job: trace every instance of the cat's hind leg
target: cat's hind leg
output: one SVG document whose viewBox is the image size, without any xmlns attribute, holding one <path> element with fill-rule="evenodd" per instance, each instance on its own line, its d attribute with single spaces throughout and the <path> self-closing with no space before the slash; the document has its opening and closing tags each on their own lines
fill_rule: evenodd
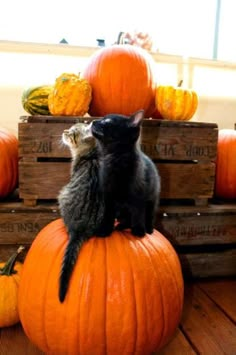
<svg viewBox="0 0 236 355">
<path fill-rule="evenodd" d="M 131 228 L 131 218 L 130 214 L 127 209 L 123 209 L 118 212 L 116 218 L 117 216 L 117 222 L 118 222 L 116 226 L 115 225 L 115 229 L 121 231 L 125 229 Z"/>
<path fill-rule="evenodd" d="M 152 201 L 148 201 L 146 204 L 145 215 L 145 225 L 146 233 L 151 234 L 153 233 L 154 225 L 156 217 L 156 203 Z"/>
<path fill-rule="evenodd" d="M 132 234 L 139 237 L 143 237 L 145 234 L 145 206 L 141 203 L 134 206 L 133 206 L 130 212 L 131 212 L 131 230 Z"/>
</svg>

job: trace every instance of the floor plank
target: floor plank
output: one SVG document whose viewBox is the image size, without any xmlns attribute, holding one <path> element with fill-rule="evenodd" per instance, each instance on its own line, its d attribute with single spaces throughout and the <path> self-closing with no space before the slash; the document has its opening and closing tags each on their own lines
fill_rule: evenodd
<svg viewBox="0 0 236 355">
<path fill-rule="evenodd" d="M 236 323 L 236 280 L 228 279 L 230 280 L 220 280 L 216 281 L 200 282 L 196 284 L 221 308 L 234 323 Z"/>
<path fill-rule="evenodd" d="M 185 286 L 185 302 L 182 320 L 181 323 L 181 329 L 194 347 L 197 349 L 200 354 L 209 354 L 220 355 L 224 354 L 231 355 L 236 355 L 236 328 L 233 323 L 220 309 L 198 286 Z"/>
<path fill-rule="evenodd" d="M 193 355 L 197 353 L 194 351 L 189 343 L 183 334 L 178 328 L 172 340 L 159 352 L 155 355 Z"/>
<path fill-rule="evenodd" d="M 43 355 L 45 354 L 35 347 L 29 340 L 24 333 L 23 329 L 20 324 L 18 324 L 12 327 L 6 328 L 0 330 L 0 355 Z M 168 344 L 164 347 L 162 351 L 155 355 L 195 355 L 195 353 L 186 339 L 179 329 L 177 329 L 176 333 Z"/>
<path fill-rule="evenodd" d="M 236 281 L 230 280 L 217 281 L 197 282 L 193 284 L 185 285 L 185 295 L 184 308 L 180 326 L 171 340 L 157 355 L 192 355 L 196 354 L 213 355 L 236 355 L 236 338 L 235 315 Z M 0 355 L 43 355 L 43 353 L 34 346 L 28 339 L 24 333 L 20 324 L 12 327 L 0 329 Z"/>
<path fill-rule="evenodd" d="M 43 353 L 32 344 L 28 339 L 24 333 L 22 328 L 20 324 L 18 324 L 14 326 L 1 329 L 0 338 L 0 355 L 43 355 Z"/>
</svg>

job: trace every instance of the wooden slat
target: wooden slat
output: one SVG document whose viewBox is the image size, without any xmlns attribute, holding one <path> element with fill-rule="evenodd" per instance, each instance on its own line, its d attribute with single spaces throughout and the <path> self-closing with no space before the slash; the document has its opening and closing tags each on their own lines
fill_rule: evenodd
<svg viewBox="0 0 236 355">
<path fill-rule="evenodd" d="M 196 354 L 196 353 L 188 341 L 183 334 L 178 328 L 173 338 L 161 351 L 154 355 L 192 355 Z"/>
<path fill-rule="evenodd" d="M 190 199 L 201 198 L 209 198 L 213 196 L 214 185 L 215 177 L 215 164 L 211 163 L 195 164 L 168 164 L 156 163 L 161 177 L 161 193 L 160 197 L 163 198 L 182 199 L 186 198 Z"/>
<path fill-rule="evenodd" d="M 210 198 L 213 194 L 215 174 L 215 166 L 213 163 L 195 164 L 156 164 L 160 173 L 162 183 L 161 192 L 161 198 L 183 198 Z M 20 161 L 19 166 L 19 180 L 20 198 L 51 199 L 56 199 L 59 191 L 69 180 L 71 163 L 69 162 L 40 162 Z M 190 184 L 186 183 L 191 180 Z"/>
<path fill-rule="evenodd" d="M 191 206 L 160 206 L 156 222 L 156 228 L 162 233 L 175 245 L 183 246 L 186 245 L 190 246 L 191 245 L 232 244 L 236 244 L 236 204 L 234 205 L 210 205 L 206 207 L 202 206 L 201 207 Z"/>
<path fill-rule="evenodd" d="M 60 189 L 69 181 L 70 175 L 70 163 L 62 162 L 38 162 L 34 163 L 21 161 L 19 164 L 19 182 L 20 198 L 24 198 L 47 199 L 56 199 L 58 195 Z"/>
<path fill-rule="evenodd" d="M 141 142 L 142 150 L 153 159 L 175 160 L 176 161 L 180 160 L 193 161 L 193 160 L 210 162 L 215 160 L 216 156 L 218 131 L 215 128 L 198 125 L 192 126 L 184 125 L 184 123 L 178 122 L 177 124 L 172 122 L 164 123 L 152 122 L 144 122 L 142 129 Z"/>
<path fill-rule="evenodd" d="M 191 161 L 196 160 L 209 162 L 215 160 L 217 147 L 217 138 L 218 134 L 217 125 L 197 122 L 169 121 L 153 120 L 145 119 L 142 124 L 141 144 L 143 151 L 153 159 L 176 160 L 184 160 Z M 44 117 L 37 116 L 26 118 L 28 122 L 19 123 L 18 127 L 19 145 L 19 153 L 20 157 L 32 156 L 43 157 L 70 157 L 69 150 L 60 144 L 63 130 L 68 128 L 76 122 L 81 121 L 90 121 L 95 118 L 67 117 Z"/>
<path fill-rule="evenodd" d="M 64 145 L 62 143 L 62 133 L 64 129 L 68 129 L 72 125 L 70 121 L 67 123 L 54 123 L 50 124 L 40 123 L 23 123 L 19 124 L 18 130 L 19 146 L 19 157 L 28 157 L 32 156 L 37 157 L 56 157 L 69 158 L 71 157 L 69 149 Z"/>
<path fill-rule="evenodd" d="M 186 287 L 185 292 L 185 302 L 183 315 L 181 323 L 181 328 L 185 335 L 190 341 L 200 354 L 212 354 L 216 355 L 229 354 L 235 354 L 236 350 L 236 327 L 221 311 L 214 302 L 209 299 L 198 287 Z"/>
<path fill-rule="evenodd" d="M 32 238 L 46 225 L 55 219 L 59 218 L 59 212 L 45 213 L 46 212 L 31 213 L 27 212 L 23 213 L 14 213 L 16 212 L 10 214 L 4 213 L 1 214 L 0 229 L 0 244 L 15 244 L 19 243 L 29 244 L 32 242 Z"/>
<path fill-rule="evenodd" d="M 179 252 L 179 257 L 185 277 L 196 278 L 217 277 L 232 276 L 236 276 L 236 248 L 232 247 L 232 249 L 224 251 L 210 252 L 194 253 L 190 254 L 188 253 L 184 254 Z"/>
<path fill-rule="evenodd" d="M 42 352 L 35 346 L 31 343 L 25 335 L 20 324 L 10 327 L 6 328 L 2 328 L 0 331 L 0 354 L 3 355 L 43 355 L 43 352 Z"/>
<path fill-rule="evenodd" d="M 232 321 L 236 324 L 236 281 L 234 280 L 217 280 L 219 281 L 198 282 L 197 284 L 207 295 L 209 297 L 221 308 Z"/>
<path fill-rule="evenodd" d="M 206 207 L 186 206 L 161 206 L 158 212 L 156 222 L 156 228 L 171 241 L 172 245 L 185 246 L 211 245 L 230 244 L 236 244 L 236 205 L 229 204 L 227 205 L 210 205 Z M 0 203 L 0 243 L 5 244 L 17 243 L 22 242 L 29 243 L 32 239 L 32 235 L 45 225 L 55 219 L 60 217 L 58 205 L 55 201 L 51 202 L 47 201 L 41 202 L 34 207 L 25 206 L 22 202 L 6 201 Z"/>
<path fill-rule="evenodd" d="M 185 246 L 232 244 L 236 244 L 236 204 L 227 204 L 223 205 L 213 205 L 197 207 L 195 206 L 161 206 L 158 212 L 156 222 L 156 228 L 171 241 L 172 245 Z M 25 206 L 22 202 L 6 201 L 0 203 L 0 243 L 8 243 L 29 242 L 32 238 L 32 234 L 36 232 L 46 224 L 60 216 L 58 205 L 55 201 L 51 202 L 47 201 L 41 202 L 34 207 Z"/>
<path fill-rule="evenodd" d="M 216 123 L 204 122 L 189 121 L 173 120 L 166 120 L 152 119 L 146 118 L 148 119 L 144 119 L 142 124 L 154 127 L 183 127 L 194 128 L 196 127 L 204 129 L 206 128 L 217 129 L 218 127 Z M 88 116 L 86 115 L 82 117 L 80 116 L 51 116 L 41 115 L 27 116 L 23 115 L 25 116 L 20 116 L 20 120 L 23 122 L 35 123 L 36 122 L 52 123 L 59 122 L 74 122 L 80 121 L 78 122 L 90 121 L 101 117 Z"/>
</svg>

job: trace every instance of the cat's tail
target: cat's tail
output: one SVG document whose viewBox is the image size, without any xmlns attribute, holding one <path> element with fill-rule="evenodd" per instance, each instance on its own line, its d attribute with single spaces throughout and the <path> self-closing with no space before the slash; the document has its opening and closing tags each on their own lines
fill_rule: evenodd
<svg viewBox="0 0 236 355">
<path fill-rule="evenodd" d="M 70 279 L 74 266 L 76 262 L 79 250 L 80 250 L 83 243 L 83 240 L 78 238 L 78 236 L 76 237 L 70 234 L 70 238 L 67 246 L 65 252 L 62 264 L 59 282 L 59 299 L 61 303 L 64 301 L 68 288 Z"/>
</svg>

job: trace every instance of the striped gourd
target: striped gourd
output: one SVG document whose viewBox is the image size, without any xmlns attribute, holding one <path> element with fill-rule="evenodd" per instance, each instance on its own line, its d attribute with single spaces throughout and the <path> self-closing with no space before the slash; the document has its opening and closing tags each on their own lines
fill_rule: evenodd
<svg viewBox="0 0 236 355">
<path fill-rule="evenodd" d="M 46 85 L 43 86 L 31 87 L 25 90 L 24 91 L 22 95 L 22 103 L 24 110 L 28 113 L 32 115 L 50 115 L 50 112 L 48 106 L 48 97 L 50 93 L 52 90 L 52 86 Z"/>
</svg>

